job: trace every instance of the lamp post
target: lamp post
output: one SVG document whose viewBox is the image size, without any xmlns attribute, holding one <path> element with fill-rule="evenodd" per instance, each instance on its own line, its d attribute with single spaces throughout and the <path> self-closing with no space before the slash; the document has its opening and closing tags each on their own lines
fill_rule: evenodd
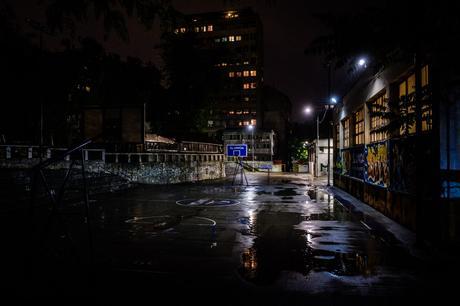
<svg viewBox="0 0 460 306">
<path fill-rule="evenodd" d="M 248 128 L 251 132 L 251 144 L 252 160 L 252 172 L 254 172 L 254 127 L 252 124 L 248 126 Z"/>
<path fill-rule="evenodd" d="M 331 97 L 328 102 L 324 106 L 324 112 L 320 120 L 320 111 L 316 112 L 316 138 L 315 155 L 316 153 L 315 162 L 315 169 L 316 175 L 314 176 L 319 176 L 320 169 L 319 158 L 319 133 L 320 125 L 326 117 L 328 110 L 333 108 L 338 101 L 336 97 Z M 330 186 L 330 134 L 330 127 L 328 127 L 328 140 L 327 163 L 327 170 L 328 180 L 327 185 Z M 307 107 L 303 110 L 308 116 L 313 111 L 311 107 Z"/>
</svg>

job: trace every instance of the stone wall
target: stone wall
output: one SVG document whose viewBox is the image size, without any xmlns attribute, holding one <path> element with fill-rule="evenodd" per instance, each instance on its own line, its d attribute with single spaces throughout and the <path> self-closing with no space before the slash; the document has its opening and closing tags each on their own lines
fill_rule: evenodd
<svg viewBox="0 0 460 306">
<path fill-rule="evenodd" d="M 102 174 L 117 175 L 134 183 L 151 184 L 171 184 L 225 178 L 225 168 L 223 158 L 216 158 L 216 160 L 199 161 L 185 160 L 179 160 L 163 162 L 121 163 L 87 160 L 85 163 L 86 171 L 92 174 Z M 39 163 L 38 159 L 24 159 L 20 160 L 0 160 L 0 169 L 29 169 Z M 69 161 L 60 161 L 49 166 L 48 169 L 53 170 L 58 170 L 67 169 L 71 162 Z M 74 168 L 79 168 L 79 161 Z"/>
<path fill-rule="evenodd" d="M 106 163 L 103 167 L 104 171 L 118 175 L 126 178 L 133 182 L 148 184 L 171 184 L 216 179 L 225 177 L 225 168 L 222 161 L 177 161 L 173 162 L 151 162 L 135 164 L 125 163 Z M 88 171 L 100 171 L 101 168 L 98 169 L 90 166 Z"/>
</svg>

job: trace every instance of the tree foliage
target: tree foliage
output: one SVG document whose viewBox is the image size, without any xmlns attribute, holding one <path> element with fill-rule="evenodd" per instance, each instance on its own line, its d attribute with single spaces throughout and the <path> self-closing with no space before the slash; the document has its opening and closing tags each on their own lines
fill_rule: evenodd
<svg viewBox="0 0 460 306">
<path fill-rule="evenodd" d="M 87 22 L 90 17 L 94 16 L 97 20 L 101 20 L 104 26 L 105 34 L 106 39 L 113 31 L 125 41 L 129 40 L 128 30 L 126 23 L 126 17 L 133 17 L 148 29 L 151 29 L 156 19 L 159 19 L 162 24 L 169 23 L 172 18 L 176 13 L 168 0 L 40 0 L 39 3 L 45 7 L 46 11 L 47 23 L 51 30 L 62 32 L 67 29 L 71 34 L 75 34 L 76 25 L 80 23 Z"/>
<path fill-rule="evenodd" d="M 197 39 L 196 34 L 192 32 L 181 34 L 175 34 L 171 32 L 166 32 L 163 36 L 161 48 L 164 65 L 164 73 L 168 95 L 169 113 L 171 120 L 174 124 L 170 130 L 182 134 L 187 132 L 196 133 L 202 132 L 207 126 L 207 122 L 210 117 L 215 100 L 216 95 L 222 88 L 222 73 L 216 69 L 215 65 L 218 59 L 223 57 L 226 51 L 212 48 L 206 48 L 201 40 Z"/>
<path fill-rule="evenodd" d="M 423 57 L 421 60 L 435 57 L 440 60 L 448 61 L 460 51 L 460 20 L 458 16 L 460 5 L 459 1 L 438 1 L 432 0 L 412 2 L 406 1 L 387 0 L 376 5 L 365 7 L 361 9 L 357 8 L 353 14 L 326 14 L 316 16 L 331 29 L 329 34 L 320 36 L 311 42 L 306 51 L 309 54 L 315 54 L 324 56 L 326 60 L 335 62 L 338 68 L 354 62 L 358 56 L 366 55 L 371 58 L 370 64 L 377 70 L 387 67 L 389 64 L 402 61 L 413 61 L 415 53 Z"/>
</svg>

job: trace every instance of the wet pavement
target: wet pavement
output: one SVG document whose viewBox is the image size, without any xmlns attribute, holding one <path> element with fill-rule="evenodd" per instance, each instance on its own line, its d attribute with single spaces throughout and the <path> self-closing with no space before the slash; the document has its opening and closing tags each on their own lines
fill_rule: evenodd
<svg viewBox="0 0 460 306">
<path fill-rule="evenodd" d="M 56 228 L 57 237 L 39 242 L 47 248 L 32 249 L 38 256 L 25 257 L 24 271 L 27 281 L 18 276 L 14 281 L 17 293 L 23 290 L 37 294 L 102 295 L 159 295 L 174 291 L 172 298 L 183 298 L 187 294 L 200 298 L 219 292 L 228 296 L 223 305 L 239 304 L 238 298 L 251 299 L 268 304 L 285 305 L 304 304 L 306 300 L 335 305 L 347 302 L 371 301 L 375 304 L 390 304 L 402 297 L 417 296 L 427 290 L 433 290 L 434 278 L 429 264 L 411 255 L 391 233 L 376 225 L 378 220 L 366 218 L 342 203 L 323 186 L 306 175 L 274 175 L 268 184 L 265 175 L 248 173 L 249 186 L 233 186 L 229 180 L 193 184 L 162 186 L 143 185 L 128 191 L 96 196 L 91 199 L 91 233 L 81 215 L 70 208 L 70 212 Z"/>
</svg>

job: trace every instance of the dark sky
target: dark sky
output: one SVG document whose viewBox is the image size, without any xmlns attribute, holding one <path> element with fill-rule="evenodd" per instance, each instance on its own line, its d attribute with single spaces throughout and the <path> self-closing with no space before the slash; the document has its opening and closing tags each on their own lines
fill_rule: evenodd
<svg viewBox="0 0 460 306">
<path fill-rule="evenodd" d="M 296 0 L 194 0 L 172 0 L 174 7 L 185 14 L 234 9 L 251 6 L 261 17 L 264 28 L 264 53 L 265 57 L 264 78 L 266 84 L 271 85 L 282 91 L 291 99 L 293 106 L 293 120 L 298 121 L 304 121 L 302 110 L 305 105 L 314 103 L 320 100 L 325 100 L 327 95 L 327 72 L 318 57 L 305 55 L 304 51 L 311 40 L 321 33 L 325 33 L 326 29 L 313 15 L 319 13 L 330 11 L 351 11 L 361 3 L 369 3 L 369 0 L 349 1 L 325 0 L 318 1 Z M 159 35 L 158 26 L 148 32 L 133 19 L 129 19 L 128 23 L 130 39 L 128 43 L 124 42 L 113 34 L 104 44 L 109 51 L 123 55 L 140 57 L 145 61 L 151 61 L 160 66 L 161 62 L 158 52 L 155 48 L 159 41 Z M 17 0 L 12 2 L 21 18 L 30 16 L 43 22 L 43 15 L 40 16 L 34 1 L 28 0 Z M 102 41 L 103 33 L 101 25 L 93 22 L 81 26 L 79 32 Z M 335 72 L 333 80 L 333 90 L 341 87 L 341 83 L 347 82 L 347 75 L 342 72 Z M 48 38 L 48 47 L 55 45 L 52 38 Z"/>
</svg>

